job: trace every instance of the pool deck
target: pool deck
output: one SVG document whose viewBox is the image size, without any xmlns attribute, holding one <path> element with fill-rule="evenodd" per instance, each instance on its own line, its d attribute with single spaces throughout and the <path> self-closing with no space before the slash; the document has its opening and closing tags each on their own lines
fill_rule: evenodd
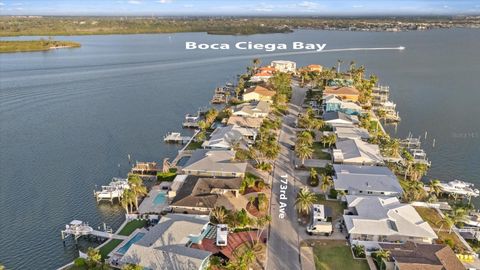
<svg viewBox="0 0 480 270">
<path fill-rule="evenodd" d="M 160 186 L 154 186 L 149 193 L 144 199 L 140 205 L 138 211 L 140 214 L 153 213 L 159 214 L 160 213 L 167 207 L 168 207 L 168 199 L 166 194 L 165 196 L 165 203 L 161 204 L 155 204 L 155 199 L 158 194 L 162 192 L 166 193 L 168 191 L 166 190 L 162 190 Z"/>
</svg>

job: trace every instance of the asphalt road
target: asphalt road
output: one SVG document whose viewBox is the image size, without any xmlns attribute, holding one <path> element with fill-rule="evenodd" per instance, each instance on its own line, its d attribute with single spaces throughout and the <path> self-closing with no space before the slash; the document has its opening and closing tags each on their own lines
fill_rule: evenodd
<svg viewBox="0 0 480 270">
<path fill-rule="evenodd" d="M 267 262 L 266 270 L 278 270 L 283 269 L 290 270 L 301 269 L 300 261 L 299 240 L 298 230 L 302 228 L 298 224 L 296 211 L 294 205 L 297 192 L 301 184 L 295 180 L 293 167 L 294 153 L 289 147 L 294 144 L 295 136 L 294 122 L 298 114 L 302 110 L 301 106 L 307 89 L 299 87 L 293 83 L 293 92 L 291 102 L 289 106 L 289 115 L 284 116 L 282 126 L 279 137 L 279 142 L 281 146 L 281 152 L 275 163 L 273 174 L 271 206 L 270 210 L 272 219 L 269 234 Z M 282 183 L 282 177 L 280 176 L 287 174 L 287 182 Z"/>
</svg>

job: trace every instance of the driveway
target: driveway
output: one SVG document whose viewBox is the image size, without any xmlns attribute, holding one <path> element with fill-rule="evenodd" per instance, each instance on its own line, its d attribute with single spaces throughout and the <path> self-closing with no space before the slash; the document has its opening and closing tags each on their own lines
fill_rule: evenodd
<svg viewBox="0 0 480 270">
<path fill-rule="evenodd" d="M 269 232 L 266 269 L 287 269 L 292 270 L 301 269 L 299 243 L 300 240 L 298 232 L 299 227 L 295 208 L 294 204 L 297 192 L 302 185 L 295 179 L 293 166 L 294 154 L 287 146 L 294 143 L 295 137 L 295 132 L 293 125 L 298 114 L 302 110 L 301 105 L 307 89 L 298 87 L 294 82 L 293 86 L 293 93 L 289 110 L 290 114 L 283 117 L 282 127 L 279 136 L 279 142 L 281 146 L 281 152 L 274 165 L 270 211 L 272 219 Z M 282 183 L 280 175 L 288 175 L 287 183 Z"/>
</svg>

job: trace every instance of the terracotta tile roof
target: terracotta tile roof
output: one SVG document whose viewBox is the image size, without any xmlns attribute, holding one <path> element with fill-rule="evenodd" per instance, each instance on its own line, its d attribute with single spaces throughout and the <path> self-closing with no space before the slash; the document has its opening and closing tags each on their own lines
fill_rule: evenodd
<svg viewBox="0 0 480 270">
<path fill-rule="evenodd" d="M 323 95 L 333 94 L 342 95 L 359 95 L 359 91 L 354 87 L 334 87 L 328 86 L 324 88 Z"/>
<path fill-rule="evenodd" d="M 245 94 L 254 92 L 263 96 L 269 96 L 271 97 L 275 95 L 275 91 L 270 90 L 264 87 L 258 85 L 253 87 L 248 88 L 245 92 Z"/>
<path fill-rule="evenodd" d="M 272 76 L 272 73 L 264 72 L 260 72 L 253 75 L 256 76 L 266 76 L 264 77 Z"/>
<path fill-rule="evenodd" d="M 274 72 L 275 70 L 275 68 L 270 66 L 267 66 L 258 68 L 260 71 L 267 71 Z"/>
<path fill-rule="evenodd" d="M 228 233 L 228 246 L 222 247 L 216 246 L 215 239 L 210 239 L 204 238 L 200 244 L 192 244 L 192 248 L 200 249 L 206 251 L 208 251 L 214 254 L 220 253 L 229 258 L 229 259 L 233 259 L 235 250 L 244 243 L 248 243 L 252 242 L 252 239 L 256 239 L 256 231 L 252 231 L 248 232 Z M 265 240 L 265 231 L 260 240 Z"/>
<path fill-rule="evenodd" d="M 403 244 L 385 244 L 381 243 L 380 246 L 385 250 L 389 250 L 399 269 L 400 270 L 415 270 L 419 269 L 432 270 L 464 270 L 465 268 L 456 256 L 451 248 L 447 245 L 429 244 L 420 244 L 411 242 L 407 242 Z"/>
</svg>

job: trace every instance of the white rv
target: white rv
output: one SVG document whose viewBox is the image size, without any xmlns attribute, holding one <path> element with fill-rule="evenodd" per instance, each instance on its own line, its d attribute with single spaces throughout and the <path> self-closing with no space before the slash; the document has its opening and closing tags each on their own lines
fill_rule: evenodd
<svg viewBox="0 0 480 270">
<path fill-rule="evenodd" d="M 217 246 L 227 246 L 228 244 L 228 226 L 225 224 L 217 224 L 217 228 L 216 243 Z"/>
</svg>

